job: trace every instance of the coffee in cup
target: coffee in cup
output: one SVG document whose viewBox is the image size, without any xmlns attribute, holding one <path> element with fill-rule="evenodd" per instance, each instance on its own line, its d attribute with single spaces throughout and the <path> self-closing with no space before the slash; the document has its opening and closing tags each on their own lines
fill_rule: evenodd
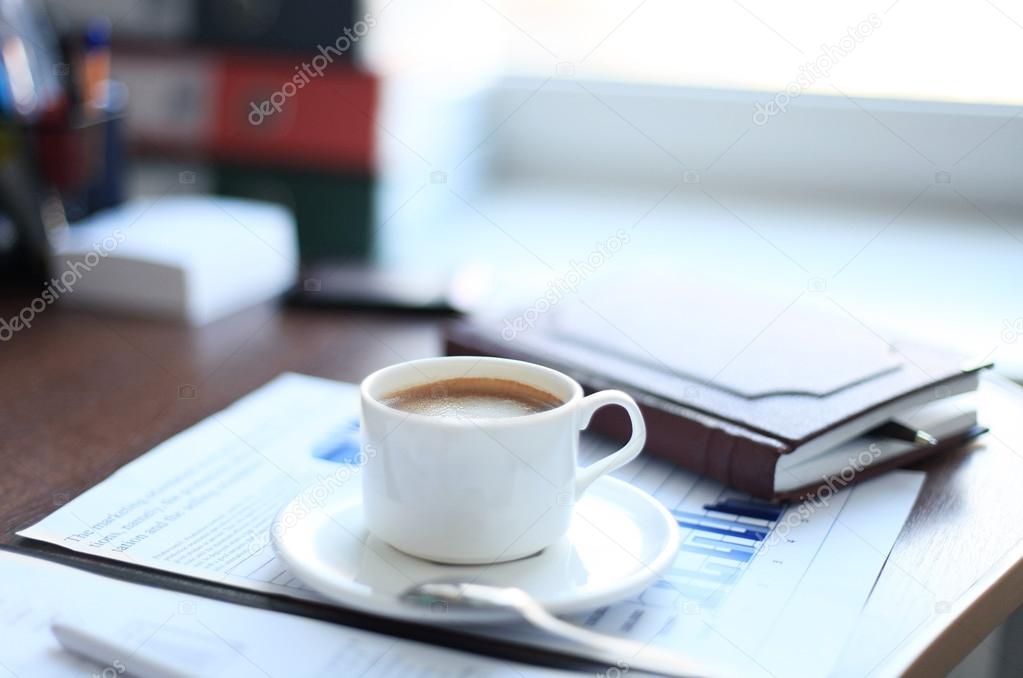
<svg viewBox="0 0 1023 678">
<path fill-rule="evenodd" d="M 528 557 L 557 542 L 568 530 L 576 501 L 596 479 L 637 458 L 645 442 L 645 427 L 638 405 L 622 391 L 603 391 L 586 396 L 577 381 L 552 369 L 520 361 L 487 357 L 448 357 L 412 361 L 385 368 L 367 377 L 361 384 L 362 433 L 368 457 L 362 474 L 364 524 L 372 535 L 406 553 L 432 561 L 463 564 L 494 563 Z M 596 410 L 613 404 L 625 409 L 632 423 L 632 438 L 619 450 L 586 467 L 578 467 L 579 436 Z"/>
<path fill-rule="evenodd" d="M 405 412 L 430 416 L 461 417 L 473 419 L 523 416 L 549 410 L 562 405 L 564 401 L 549 392 L 518 381 L 488 377 L 459 377 L 409 387 L 383 396 L 380 401 L 391 407 Z"/>
</svg>

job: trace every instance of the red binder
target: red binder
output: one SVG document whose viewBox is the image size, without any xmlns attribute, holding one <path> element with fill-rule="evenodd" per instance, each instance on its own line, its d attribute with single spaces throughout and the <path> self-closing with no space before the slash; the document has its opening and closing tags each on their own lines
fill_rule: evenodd
<svg viewBox="0 0 1023 678">
<path fill-rule="evenodd" d="M 377 80 L 345 63 L 334 61 L 319 71 L 310 63 L 291 56 L 259 56 L 231 54 L 220 57 L 218 64 L 220 75 L 217 94 L 216 121 L 211 149 L 216 156 L 236 160 L 272 161 L 277 165 L 371 173 L 374 167 L 374 124 L 377 102 Z"/>
<path fill-rule="evenodd" d="M 215 160 L 370 175 L 375 167 L 375 119 L 377 114 L 378 84 L 375 77 L 338 58 L 326 64 L 324 58 L 313 60 L 320 53 L 271 55 L 191 49 L 136 50 L 118 51 L 114 57 L 114 77 L 127 83 L 130 97 L 128 116 L 129 139 L 136 146 L 169 154 L 197 156 Z"/>
</svg>

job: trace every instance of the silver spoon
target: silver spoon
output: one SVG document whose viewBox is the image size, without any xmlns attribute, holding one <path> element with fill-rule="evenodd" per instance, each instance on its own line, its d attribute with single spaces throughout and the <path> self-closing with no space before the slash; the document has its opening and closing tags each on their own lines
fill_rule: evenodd
<svg viewBox="0 0 1023 678">
<path fill-rule="evenodd" d="M 605 662 L 612 666 L 626 666 L 631 669 L 668 676 L 689 678 L 710 675 L 707 669 L 668 651 L 644 643 L 594 632 L 564 621 L 549 613 L 538 601 L 521 589 L 509 587 L 497 587 L 480 584 L 442 581 L 420 583 L 406 590 L 399 597 L 407 603 L 427 607 L 442 603 L 452 607 L 501 609 L 513 611 L 534 626 L 553 635 L 587 648 L 587 653 L 578 655 L 586 659 Z"/>
</svg>

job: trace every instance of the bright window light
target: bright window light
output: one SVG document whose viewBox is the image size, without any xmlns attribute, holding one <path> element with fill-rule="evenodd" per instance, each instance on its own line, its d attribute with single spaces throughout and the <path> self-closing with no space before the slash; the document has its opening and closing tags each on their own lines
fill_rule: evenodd
<svg viewBox="0 0 1023 678">
<path fill-rule="evenodd" d="M 1023 4 L 1017 0 L 973 0 L 938 4 L 921 0 L 890 0 L 825 3 L 803 0 L 781 3 L 768 0 L 723 0 L 714 3 L 691 0 L 564 0 L 557 2 L 488 0 L 418 3 L 403 0 L 374 0 L 367 9 L 378 18 L 367 52 L 369 63 L 386 73 L 504 74 L 660 83 L 770 91 L 797 88 L 802 92 L 947 101 L 1023 104 L 1023 81 L 1017 69 L 1023 61 Z"/>
</svg>

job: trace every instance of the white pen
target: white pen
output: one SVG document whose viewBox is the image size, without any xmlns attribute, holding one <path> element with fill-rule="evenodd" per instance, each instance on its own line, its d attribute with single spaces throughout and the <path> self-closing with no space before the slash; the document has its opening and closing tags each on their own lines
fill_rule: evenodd
<svg viewBox="0 0 1023 678">
<path fill-rule="evenodd" d="M 168 626 L 158 627 L 143 621 L 129 623 L 124 626 L 134 638 L 122 638 L 123 634 L 99 630 L 59 618 L 51 624 L 51 631 L 65 650 L 92 661 L 117 673 L 142 678 L 183 678 L 201 675 L 215 675 L 222 672 L 232 661 L 234 653 L 222 640 Z M 146 631 L 142 641 L 138 640 L 138 630 L 155 629 L 155 631 Z"/>
</svg>

